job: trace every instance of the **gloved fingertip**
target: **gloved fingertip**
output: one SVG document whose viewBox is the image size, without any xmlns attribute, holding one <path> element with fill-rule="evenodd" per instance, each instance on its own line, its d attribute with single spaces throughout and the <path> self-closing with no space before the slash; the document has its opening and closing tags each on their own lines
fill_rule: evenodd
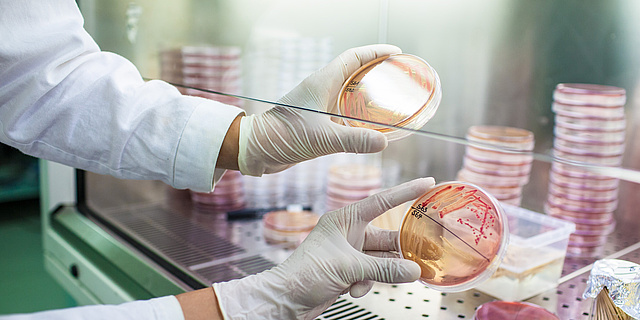
<svg viewBox="0 0 640 320">
<path fill-rule="evenodd" d="M 385 149 L 388 145 L 388 141 L 385 135 L 377 131 L 372 130 L 368 130 L 366 137 L 367 143 L 367 150 L 364 152 L 373 153 L 379 152 Z"/>
<path fill-rule="evenodd" d="M 413 261 L 402 259 L 398 259 L 397 276 L 395 279 L 395 282 L 411 282 L 415 281 L 420 278 L 421 273 L 421 269 L 419 265 Z"/>
<path fill-rule="evenodd" d="M 432 177 L 424 177 L 426 178 L 421 178 L 422 182 L 423 183 L 429 186 L 429 187 L 433 187 L 435 184 L 436 183 L 434 178 Z"/>
<path fill-rule="evenodd" d="M 359 298 L 365 295 L 370 291 L 373 286 L 374 282 L 367 280 L 363 280 L 365 281 L 360 281 L 353 284 L 350 289 L 350 295 L 354 298 Z"/>
</svg>

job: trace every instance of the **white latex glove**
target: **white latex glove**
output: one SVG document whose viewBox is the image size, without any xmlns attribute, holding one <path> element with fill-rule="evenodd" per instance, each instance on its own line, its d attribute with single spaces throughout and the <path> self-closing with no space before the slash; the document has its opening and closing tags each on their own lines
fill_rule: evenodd
<svg viewBox="0 0 640 320">
<path fill-rule="evenodd" d="M 385 135 L 373 130 L 360 128 L 352 128 L 336 124 L 328 116 L 277 106 L 262 114 L 243 117 L 240 124 L 238 165 L 241 172 L 245 175 L 260 176 L 265 173 L 275 173 L 288 168 L 297 163 L 321 156 L 339 152 L 360 153 L 372 153 L 381 151 L 388 145 Z M 295 88 L 279 100 L 280 103 L 335 113 L 337 109 L 336 105 L 340 89 L 348 77 L 364 64 L 379 57 L 401 52 L 400 48 L 390 45 L 371 45 L 347 50 L 323 68 L 317 71 L 304 80 Z"/>
<path fill-rule="evenodd" d="M 435 183 L 433 178 L 424 178 L 411 181 L 374 195 L 361 201 L 323 215 L 314 229 L 286 261 L 272 269 L 245 278 L 222 283 L 213 284 L 222 313 L 226 319 L 312 319 L 318 316 L 342 294 L 351 289 L 351 296 L 360 297 L 367 293 L 373 281 L 392 283 L 412 282 L 418 279 L 421 272 L 420 268 L 415 262 L 399 258 L 397 244 L 397 231 L 385 230 L 369 226 L 369 222 L 389 209 L 416 198 L 428 191 Z"/>
</svg>

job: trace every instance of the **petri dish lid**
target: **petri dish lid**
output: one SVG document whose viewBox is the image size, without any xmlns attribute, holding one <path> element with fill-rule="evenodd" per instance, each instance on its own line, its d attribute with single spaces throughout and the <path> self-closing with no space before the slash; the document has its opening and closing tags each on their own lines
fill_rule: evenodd
<svg viewBox="0 0 640 320">
<path fill-rule="evenodd" d="M 474 320 L 523 320 L 527 319 L 548 320 L 559 320 L 559 317 L 547 310 L 539 306 L 525 302 L 499 301 L 491 301 L 483 304 L 477 308 L 474 314 Z"/>
<path fill-rule="evenodd" d="M 455 292 L 466 290 L 485 280 L 492 275 L 504 257 L 508 242 L 509 231 L 504 211 L 495 198 L 474 184 L 458 181 L 440 183 L 416 200 L 405 215 L 399 230 L 399 247 L 403 258 L 416 262 L 421 268 L 421 275 L 419 280 L 427 286 L 440 291 Z"/>
<path fill-rule="evenodd" d="M 427 123 L 434 115 L 439 105 L 442 96 L 440 79 L 436 71 L 424 60 L 414 55 L 406 54 L 394 54 L 376 59 L 361 67 L 348 78 L 343 85 L 337 103 L 339 113 L 352 119 L 344 119 L 345 125 L 353 127 L 362 127 L 376 130 L 385 134 L 389 140 L 396 140 L 410 135 L 411 131 L 397 128 L 419 129 Z M 392 128 L 355 120 L 358 119 L 394 126 Z"/>
</svg>

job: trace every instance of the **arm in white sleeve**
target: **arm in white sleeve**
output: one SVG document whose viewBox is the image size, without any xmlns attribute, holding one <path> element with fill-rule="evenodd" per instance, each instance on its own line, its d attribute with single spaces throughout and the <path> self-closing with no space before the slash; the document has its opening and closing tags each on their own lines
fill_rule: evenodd
<svg viewBox="0 0 640 320">
<path fill-rule="evenodd" d="M 214 169 L 224 137 L 231 123 L 243 111 L 238 108 L 202 98 L 182 96 L 175 88 L 161 81 L 144 82 L 135 66 L 121 56 L 101 51 L 83 27 L 83 20 L 75 1 L 0 1 L 0 131 L 0 142 L 10 145 L 28 154 L 94 172 L 112 175 L 118 178 L 160 180 L 176 188 L 188 188 L 198 191 L 210 191 L 214 179 Z M 216 169 L 218 178 L 223 171 Z"/>
<path fill-rule="evenodd" d="M 97 320 L 184 320 L 182 310 L 175 296 L 168 296 L 142 301 L 137 301 L 125 303 L 118 305 L 100 305 L 86 306 L 24 314 L 20 314 L 4 316 L 0 316 L 0 320 L 82 320 L 86 319 Z"/>
</svg>

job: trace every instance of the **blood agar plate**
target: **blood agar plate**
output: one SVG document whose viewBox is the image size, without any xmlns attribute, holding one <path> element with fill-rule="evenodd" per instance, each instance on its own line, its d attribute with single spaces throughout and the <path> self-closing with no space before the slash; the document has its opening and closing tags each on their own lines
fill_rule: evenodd
<svg viewBox="0 0 640 320">
<path fill-rule="evenodd" d="M 474 320 L 526 320 L 530 319 L 545 320 L 559 320 L 559 317 L 547 310 L 539 306 L 530 303 L 522 302 L 500 301 L 494 301 L 483 304 L 477 308 L 474 315 Z"/>
<path fill-rule="evenodd" d="M 495 198 L 475 185 L 464 182 L 454 181 L 437 185 L 414 202 L 405 216 L 400 228 L 399 241 L 402 256 L 419 264 L 421 271 L 420 281 L 432 288 L 440 291 L 455 292 L 466 290 L 487 279 L 496 269 L 504 257 L 507 246 L 509 232 L 503 210 Z"/>
<path fill-rule="evenodd" d="M 395 140 L 408 136 L 411 132 L 400 128 L 419 129 L 427 123 L 435 114 L 441 99 L 441 84 L 437 73 L 429 64 L 419 57 L 408 54 L 394 54 L 376 59 L 364 65 L 348 78 L 341 89 L 338 101 L 338 110 L 340 114 L 352 119 L 344 119 L 344 123 L 348 126 L 369 128 L 379 131 L 385 134 L 389 140 Z M 389 126 L 377 125 L 372 122 L 384 124 Z M 365 120 L 370 122 L 357 121 L 357 119 Z"/>
</svg>

